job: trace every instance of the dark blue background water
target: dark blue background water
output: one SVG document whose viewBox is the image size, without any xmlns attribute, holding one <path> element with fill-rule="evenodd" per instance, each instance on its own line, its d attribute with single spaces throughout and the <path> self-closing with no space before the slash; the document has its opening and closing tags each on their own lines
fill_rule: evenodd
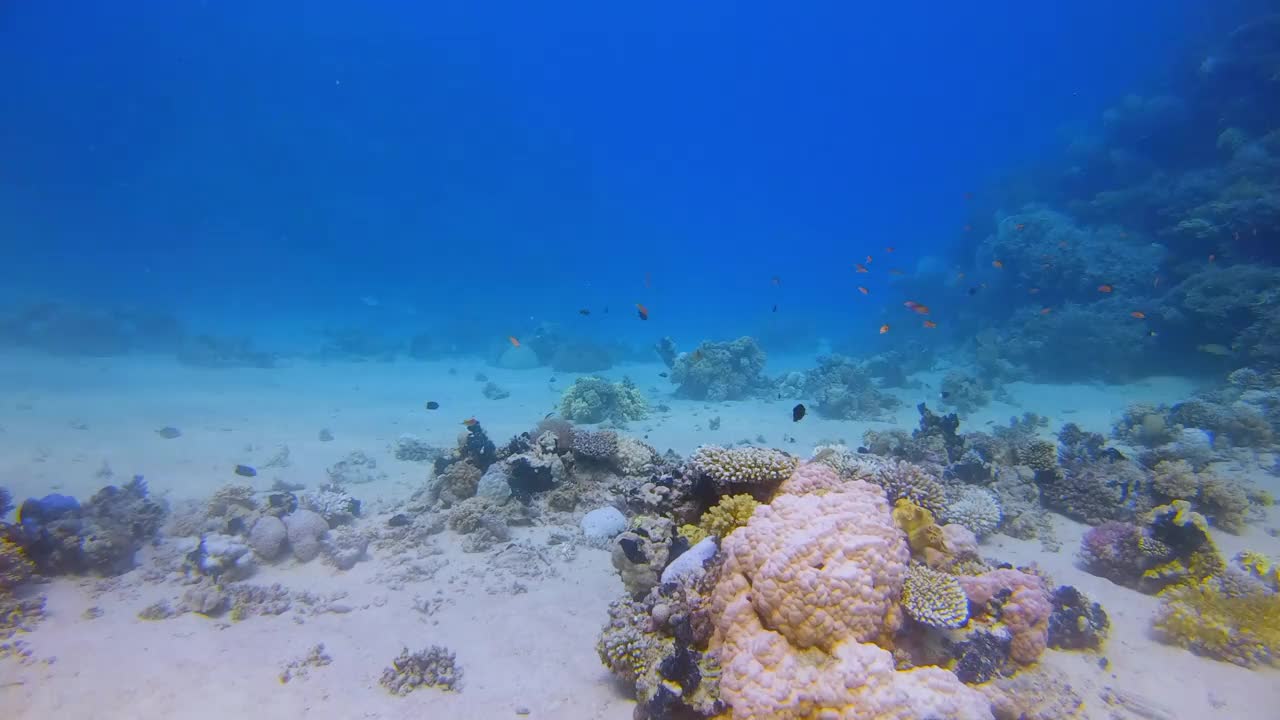
<svg viewBox="0 0 1280 720">
<path fill-rule="evenodd" d="M 526 331 L 532 318 L 595 323 L 600 334 L 723 336 L 751 330 L 776 304 L 838 332 L 842 324 L 865 322 L 876 303 L 899 302 L 874 276 L 871 300 L 856 296 L 850 264 L 867 253 L 910 272 L 925 255 L 945 255 L 967 217 L 964 196 L 1059 143 L 1062 128 L 1090 122 L 1118 96 L 1148 80 L 1200 34 L 1228 20 L 1232 7 L 1189 1 L 1034 3 L 814 3 L 804 6 L 751 2 L 647 3 L 621 9 L 610 3 L 4 2 L 0 7 L 0 277 L 8 293 L 158 303 L 203 323 L 289 326 L 353 323 L 429 326 L 438 315 L 473 314 L 500 336 Z M 634 302 L 650 306 L 650 324 L 634 320 Z M 589 321 L 575 314 L 581 306 L 597 310 Z"/>
</svg>

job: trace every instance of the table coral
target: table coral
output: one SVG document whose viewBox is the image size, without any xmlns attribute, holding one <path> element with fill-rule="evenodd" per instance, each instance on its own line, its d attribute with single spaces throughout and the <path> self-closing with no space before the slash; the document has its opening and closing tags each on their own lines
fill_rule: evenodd
<svg viewBox="0 0 1280 720">
<path fill-rule="evenodd" d="M 797 466 L 797 459 L 779 450 L 751 447 L 726 448 L 714 445 L 705 445 L 698 448 L 690 459 L 691 465 L 712 480 L 718 488 L 723 489 L 746 485 L 776 486 L 790 477 Z"/>
</svg>

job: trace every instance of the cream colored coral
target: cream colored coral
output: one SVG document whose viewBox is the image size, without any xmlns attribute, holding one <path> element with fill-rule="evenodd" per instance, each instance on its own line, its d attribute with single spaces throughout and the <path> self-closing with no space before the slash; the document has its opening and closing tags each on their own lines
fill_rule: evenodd
<svg viewBox="0 0 1280 720">
<path fill-rule="evenodd" d="M 953 720 L 991 720 L 989 703 L 949 671 L 934 667 L 897 672 L 891 653 L 871 643 L 889 635 L 901 622 L 896 603 L 908 557 L 905 540 L 891 520 L 888 504 L 878 487 L 856 480 L 824 494 L 780 495 L 771 505 L 759 507 L 748 524 L 724 540 L 725 564 L 710 603 L 715 630 L 711 644 L 721 660 L 720 692 L 735 720 L 763 719 L 788 720 L 916 720 L 933 716 Z"/>
<path fill-rule="evenodd" d="M 831 465 L 818 461 L 814 461 L 800 464 L 792 474 L 778 489 L 779 494 L 803 495 L 808 494 L 820 494 L 837 489 L 844 485 L 844 480 Z"/>
<path fill-rule="evenodd" d="M 647 474 L 657 458 L 657 453 L 652 447 L 641 441 L 629 436 L 619 436 L 615 453 L 617 465 L 622 474 L 635 476 Z"/>
<path fill-rule="evenodd" d="M 858 481 L 846 483 L 840 491 L 818 495 L 779 495 L 771 504 L 759 507 L 748 523 L 724 539 L 725 564 L 713 598 L 713 607 L 724 608 L 739 594 L 749 593 L 753 608 L 767 627 L 773 628 L 799 649 L 817 647 L 826 650 L 845 638 L 865 643 L 895 629 L 900 621 L 896 606 L 910 554 L 903 535 L 893 523 L 887 502 L 877 487 Z"/>
<path fill-rule="evenodd" d="M 968 619 L 968 599 L 955 576 L 934 570 L 922 565 L 913 565 L 908 572 L 904 586 L 902 597 L 903 607 L 912 618 L 926 625 L 942 628 L 961 628 Z"/>
<path fill-rule="evenodd" d="M 796 467 L 797 459 L 784 452 L 773 449 L 750 447 L 727 448 L 712 445 L 698 447 L 691 459 L 693 465 L 720 486 L 739 484 L 765 484 L 782 482 L 790 476 Z"/>
</svg>

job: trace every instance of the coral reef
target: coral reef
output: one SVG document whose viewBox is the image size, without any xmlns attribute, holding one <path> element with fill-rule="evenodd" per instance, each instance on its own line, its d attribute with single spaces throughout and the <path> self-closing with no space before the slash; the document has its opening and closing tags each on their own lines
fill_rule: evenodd
<svg viewBox="0 0 1280 720">
<path fill-rule="evenodd" d="M 1097 524 L 1106 520 L 1132 518 L 1139 506 L 1139 496 L 1149 485 L 1147 471 L 1114 448 L 1105 448 L 1106 438 L 1100 434 L 1085 432 L 1073 423 L 1066 423 L 1059 432 L 1059 467 L 1052 471 L 1038 472 L 1036 476 L 1045 506 L 1091 524 Z"/>
<path fill-rule="evenodd" d="M 1008 631 L 1011 637 L 1009 657 L 1018 663 L 1029 664 L 1036 662 L 1048 644 L 1049 626 L 1052 608 L 1048 591 L 1042 578 L 1029 573 L 1013 569 L 998 569 L 975 576 L 960 576 L 959 581 L 969 599 L 974 617 L 985 616 L 1002 624 Z"/>
<path fill-rule="evenodd" d="M 941 392 L 942 404 L 954 408 L 960 416 L 966 416 L 984 407 L 990 403 L 991 397 L 990 392 L 976 376 L 957 370 L 952 370 L 943 377 L 941 384 Z"/>
<path fill-rule="evenodd" d="M 1048 646 L 1053 648 L 1081 650 L 1101 650 L 1110 629 L 1109 617 L 1101 606 L 1072 586 L 1060 586 L 1053 591 L 1050 597 L 1053 609 L 1048 626 Z"/>
<path fill-rule="evenodd" d="M 818 367 L 807 373 L 804 388 L 805 395 L 814 399 L 814 409 L 824 417 L 849 420 L 872 419 L 880 418 L 901 404 L 897 398 L 879 391 L 869 373 L 858 363 L 847 357 L 836 355 L 818 357 Z"/>
<path fill-rule="evenodd" d="M 331 484 L 339 486 L 351 484 L 363 484 L 381 481 L 387 478 L 386 473 L 377 470 L 377 463 L 375 459 L 361 451 L 353 451 L 344 458 L 328 468 L 327 473 Z"/>
<path fill-rule="evenodd" d="M 331 528 L 351 523 L 360 514 L 361 502 L 349 494 L 338 485 L 324 485 L 315 491 L 303 494 L 299 499 L 299 507 L 315 512 L 324 518 Z"/>
<path fill-rule="evenodd" d="M 619 444 L 619 437 L 617 433 L 609 430 L 601 431 L 592 431 L 581 429 L 575 429 L 572 434 L 572 451 L 576 457 L 591 460 L 602 461 L 612 459 L 617 452 Z"/>
<path fill-rule="evenodd" d="M 675 537 L 675 526 L 670 519 L 648 516 L 632 518 L 627 530 L 614 538 L 611 556 L 612 563 L 620 575 L 625 589 L 634 598 L 641 598 L 658 584 L 661 574 L 672 554 L 672 544 Z"/>
<path fill-rule="evenodd" d="M 391 693 L 397 695 L 405 695 L 421 687 L 434 687 L 448 691 L 458 691 L 463 671 L 457 664 L 455 654 L 443 646 L 433 645 L 418 652 L 410 653 L 407 647 L 384 671 L 379 682 Z"/>
<path fill-rule="evenodd" d="M 1143 516 L 1143 525 L 1118 522 L 1108 522 L 1090 530 L 1081 541 L 1080 558 L 1086 570 L 1120 584 L 1136 588 L 1144 592 L 1155 593 L 1170 587 L 1199 583 L 1209 578 L 1221 576 L 1228 567 L 1209 535 L 1208 522 L 1204 516 L 1193 511 L 1186 500 L 1174 500 L 1169 504 L 1154 508 Z"/>
<path fill-rule="evenodd" d="M 679 386 L 678 392 L 681 396 L 693 399 L 717 402 L 727 400 L 743 399 L 766 383 L 762 373 L 766 360 L 766 355 L 751 337 L 741 337 L 734 341 L 722 342 L 704 341 L 693 352 L 680 354 L 672 365 L 670 380 Z"/>
<path fill-rule="evenodd" d="M 608 421 L 618 424 L 645 418 L 648 413 L 648 404 L 639 390 L 628 378 L 619 383 L 612 383 L 602 378 L 591 376 L 578 378 L 562 395 L 559 413 L 571 422 L 593 424 Z"/>
<path fill-rule="evenodd" d="M 749 494 L 724 495 L 716 505 L 707 510 L 703 515 L 698 525 L 687 524 L 680 527 L 679 533 L 693 545 L 709 536 L 723 538 L 736 529 L 746 524 L 760 503 Z"/>
</svg>

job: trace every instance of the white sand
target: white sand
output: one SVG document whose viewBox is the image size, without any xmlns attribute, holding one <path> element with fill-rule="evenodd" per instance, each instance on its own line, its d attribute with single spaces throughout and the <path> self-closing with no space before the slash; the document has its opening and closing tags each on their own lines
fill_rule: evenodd
<svg viewBox="0 0 1280 720">
<path fill-rule="evenodd" d="M 176 597 L 181 588 L 144 584 L 136 571 L 115 581 L 61 579 L 38 589 L 48 594 L 48 617 L 33 634 L 21 635 L 35 661 L 0 660 L 0 704 L 6 718 L 366 717 L 504 718 L 526 707 L 531 718 L 630 718 L 631 702 L 599 663 L 593 648 L 609 602 L 622 591 L 605 551 L 583 547 L 539 578 L 519 578 L 485 565 L 487 556 L 460 553 L 450 532 L 436 538 L 448 563 L 434 578 L 391 590 L 379 581 L 394 562 L 377 551 L 351 571 L 342 574 L 318 563 L 266 567 L 251 581 L 322 593 L 345 592 L 351 613 L 254 617 L 238 624 L 191 615 L 153 623 L 136 620 L 137 611 L 159 599 Z M 554 407 L 574 376 L 545 370 L 507 371 L 470 362 L 316 365 L 302 363 L 276 370 L 206 370 L 181 367 L 166 359 L 61 360 L 28 356 L 0 357 L 0 483 L 20 498 L 56 490 L 84 498 L 102 485 L 143 473 L 154 491 L 175 499 L 206 497 L 216 486 L 235 481 L 235 463 L 260 466 L 284 444 L 290 449 L 290 466 L 263 470 L 250 482 L 263 489 L 277 479 L 314 486 L 326 479 L 325 468 L 357 449 L 374 456 L 387 480 L 351 488 L 371 508 L 409 495 L 425 479 L 425 465 L 395 461 L 390 448 L 400 433 L 412 433 L 437 446 L 451 446 L 465 418 L 475 415 L 498 443 L 528 428 Z M 1060 583 L 1075 584 L 1102 602 L 1112 617 L 1111 668 L 1103 672 L 1092 655 L 1052 652 L 1047 662 L 1066 669 L 1086 698 L 1088 718 L 1140 717 L 1099 700 L 1097 690 L 1109 686 L 1136 693 L 1181 718 L 1274 718 L 1280 703 L 1280 674 L 1217 663 L 1153 641 L 1148 629 L 1157 601 L 1087 574 L 1072 565 L 1082 526 L 1060 523 L 1061 552 L 1045 554 L 1038 545 L 998 536 L 987 544 L 989 554 L 1017 563 L 1038 562 Z M 865 429 L 891 424 L 829 421 L 812 414 L 801 423 L 791 423 L 792 399 L 713 404 L 672 399 L 659 364 L 625 366 L 606 375 L 632 377 L 652 398 L 671 407 L 630 428 L 658 448 L 687 453 L 701 443 L 727 443 L 756 438 L 803 455 L 819 441 L 840 440 L 857 445 Z M 1104 432 L 1130 401 L 1179 401 L 1193 389 L 1182 381 L 1162 379 L 1121 387 L 1011 385 L 1012 405 L 992 404 L 963 425 L 978 430 L 1029 410 L 1048 416 L 1054 430 L 1066 421 Z M 455 651 L 465 676 L 460 694 L 424 690 L 393 698 L 377 684 L 382 670 L 405 644 L 414 650 L 443 644 Z M 276 679 L 284 665 L 322 641 L 334 661 L 284 685 Z M 1220 540 L 1228 553 L 1247 546 L 1280 556 L 1280 542 L 1261 530 Z M 937 405 L 937 377 L 928 388 L 904 394 L 899 426 L 916 426 L 915 402 Z M 517 529 L 514 537 L 550 551 L 546 528 Z M 478 371 L 511 392 L 505 400 L 485 400 Z M 441 609 L 428 618 L 412 608 L 414 596 L 443 598 Z M 153 431 L 170 424 L 184 435 L 168 441 Z M 93 605 L 105 613 L 92 621 L 81 616 Z M 97 476 L 104 463 L 116 474 L 113 481 Z M 333 431 L 332 443 L 317 439 L 322 427 Z M 511 582 L 522 582 L 528 592 L 510 594 Z M 438 412 L 424 409 L 427 399 L 442 403 Z"/>
</svg>

